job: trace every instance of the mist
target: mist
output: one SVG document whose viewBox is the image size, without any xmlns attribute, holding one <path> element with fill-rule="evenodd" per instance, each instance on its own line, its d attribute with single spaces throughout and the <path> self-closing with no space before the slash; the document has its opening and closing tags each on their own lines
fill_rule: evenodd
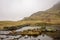
<svg viewBox="0 0 60 40">
<path fill-rule="evenodd" d="M 50 8 L 55 4 L 60 1 L 60 0 L 0 0 L 0 21 L 8 20 L 15 21 L 23 19 L 25 17 L 27 17 L 31 15 L 36 12 L 41 11 L 42 11 L 46 10 Z"/>
</svg>

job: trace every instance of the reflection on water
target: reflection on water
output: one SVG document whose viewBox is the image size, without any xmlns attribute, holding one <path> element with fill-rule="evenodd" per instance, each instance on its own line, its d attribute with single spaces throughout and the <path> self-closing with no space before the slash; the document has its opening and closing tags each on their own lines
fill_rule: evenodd
<svg viewBox="0 0 60 40">
<path fill-rule="evenodd" d="M 37 27 L 26 26 L 28 27 L 24 27 L 20 29 L 16 30 L 17 31 L 21 31 L 31 29 L 33 29 L 42 28 L 37 26 Z"/>
<path fill-rule="evenodd" d="M 18 35 L 13 36 L 11 35 L 0 35 L 0 40 L 60 40 L 60 31 L 58 32 L 51 32 L 50 34 L 50 32 L 43 34 L 42 34 L 38 36 L 32 36 L 24 35 L 26 36 Z"/>
<path fill-rule="evenodd" d="M 20 29 L 16 30 L 17 31 L 21 31 L 30 29 L 34 29 L 41 28 L 41 26 L 37 26 L 33 27 L 29 26 L 25 26 L 27 27 L 24 27 Z M 46 26 L 46 30 L 48 28 L 53 28 L 59 30 L 60 30 L 60 27 L 54 26 Z"/>
<path fill-rule="evenodd" d="M 11 35 L 0 35 L 0 40 L 60 40 L 60 31 L 58 32 L 49 32 L 42 34 L 38 36 L 32 36 L 24 35 L 26 36 L 18 35 L 13 36 Z M 24 28 L 16 30 L 17 31 L 21 31 L 29 29 L 34 29 L 39 28 L 41 27 L 24 27 Z M 47 28 L 48 28 L 48 27 L 47 26 Z M 2 31 L 2 33 L 3 33 L 3 32 Z M 7 33 L 7 32 L 6 31 L 6 33 Z"/>
<path fill-rule="evenodd" d="M 15 36 L 7 36 L 4 38 L 2 39 L 5 40 L 12 40 L 10 39 L 14 40 L 12 39 L 17 40 L 15 39 L 20 40 L 52 40 L 54 39 L 44 34 L 44 36 L 42 35 L 36 36 L 38 37 L 30 36 L 26 36 L 28 35 L 22 36 L 21 35 Z M 4 35 L 0 35 L 0 37 L 3 36 L 4 37 L 6 35 L 2 36 Z M 1 39 L 0 38 L 0 40 L 1 40 Z"/>
<path fill-rule="evenodd" d="M 46 35 L 42 36 L 43 35 L 38 35 L 40 36 L 34 37 L 32 36 L 27 38 L 23 37 L 18 40 L 54 40 L 52 38 Z"/>
</svg>

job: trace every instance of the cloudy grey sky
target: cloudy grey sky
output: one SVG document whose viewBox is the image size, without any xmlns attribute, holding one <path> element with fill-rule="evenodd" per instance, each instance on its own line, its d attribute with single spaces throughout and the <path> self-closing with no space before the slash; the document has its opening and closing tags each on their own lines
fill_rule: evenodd
<svg viewBox="0 0 60 40">
<path fill-rule="evenodd" d="M 43 11 L 47 9 L 52 7 L 53 5 L 59 1 L 60 1 L 60 0 L 0 0 L 0 21 L 5 20 L 14 20 L 12 21 L 20 20 L 25 17 L 27 17 L 34 13 L 38 11 Z"/>
</svg>

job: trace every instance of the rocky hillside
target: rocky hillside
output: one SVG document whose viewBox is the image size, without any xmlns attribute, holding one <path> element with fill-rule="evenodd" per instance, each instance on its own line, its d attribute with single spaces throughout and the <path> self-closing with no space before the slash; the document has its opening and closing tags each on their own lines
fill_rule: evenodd
<svg viewBox="0 0 60 40">
<path fill-rule="evenodd" d="M 57 3 L 51 8 L 45 11 L 40 11 L 33 14 L 29 17 L 24 18 L 24 20 L 38 20 L 46 22 L 49 22 L 60 23 L 60 2 Z"/>
</svg>

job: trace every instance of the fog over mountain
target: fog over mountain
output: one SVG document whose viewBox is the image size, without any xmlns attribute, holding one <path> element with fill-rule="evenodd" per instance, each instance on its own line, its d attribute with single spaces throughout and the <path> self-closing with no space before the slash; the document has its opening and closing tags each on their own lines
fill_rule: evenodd
<svg viewBox="0 0 60 40">
<path fill-rule="evenodd" d="M 10 21 L 8 20 L 13 21 L 11 20 L 15 21 L 23 19 L 25 17 L 27 17 L 33 14 L 34 13 L 38 12 L 39 11 L 44 11 L 50 8 L 55 4 L 60 1 L 60 0 L 0 0 L 0 21 L 1 21 L 5 20 L 3 21 L 7 20 Z"/>
<path fill-rule="evenodd" d="M 34 13 L 28 17 L 24 17 L 22 20 L 16 21 L 0 21 L 0 29 L 2 29 L 7 26 L 9 27 L 14 26 L 12 27 L 17 26 L 17 27 L 29 25 L 32 26 L 40 25 L 46 23 L 48 24 L 46 25 L 60 25 L 60 2 L 59 2 L 55 4 L 50 8 L 44 11 L 39 11 Z"/>
<path fill-rule="evenodd" d="M 43 11 L 39 11 L 33 14 L 29 17 L 24 18 L 24 20 L 37 20 L 50 22 L 58 22 L 59 24 L 60 20 L 60 2 L 57 3 L 52 7 L 47 10 Z"/>
</svg>

